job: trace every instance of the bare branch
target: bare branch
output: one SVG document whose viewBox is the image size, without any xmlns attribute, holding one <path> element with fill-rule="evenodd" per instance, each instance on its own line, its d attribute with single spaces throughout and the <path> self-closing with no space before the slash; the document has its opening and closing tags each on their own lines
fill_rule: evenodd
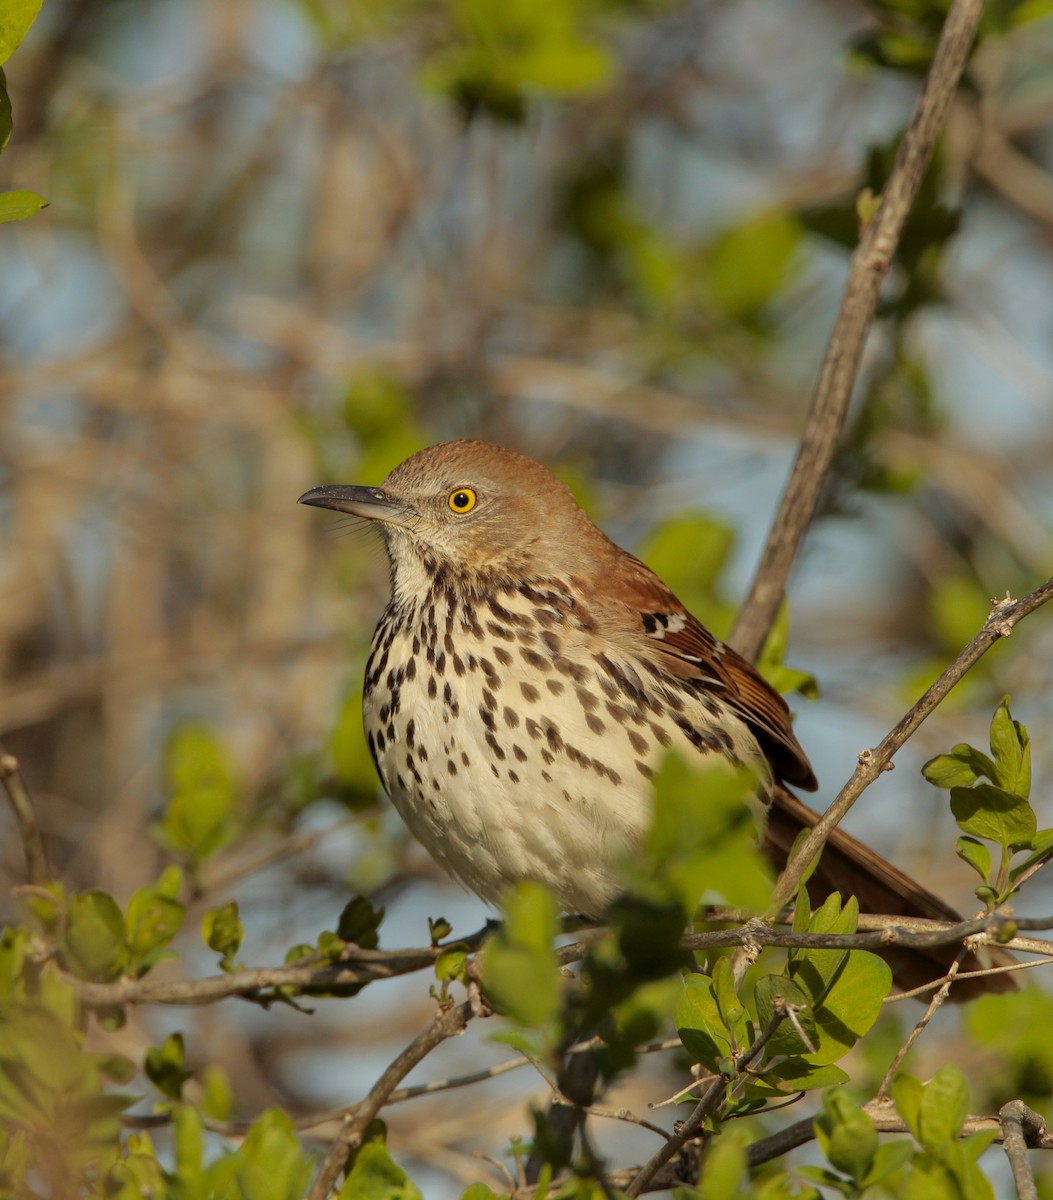
<svg viewBox="0 0 1053 1200">
<path fill-rule="evenodd" d="M 43 887 L 52 877 L 32 802 L 22 777 L 18 759 L 0 746 L 0 783 L 10 802 L 16 818 L 25 856 L 27 876 L 31 884 Z"/>
<path fill-rule="evenodd" d="M 1053 578 L 1020 600 L 1006 599 L 995 603 L 981 630 L 875 749 L 863 751 L 852 776 L 794 854 L 777 882 L 769 912 L 778 912 L 795 893 L 810 863 L 819 854 L 831 831 L 843 818 L 862 793 L 884 770 L 888 769 L 895 754 L 961 679 L 998 640 L 1008 636 L 1019 621 L 1053 598 Z"/>
<path fill-rule="evenodd" d="M 955 0 L 948 13 L 927 80 L 883 191 L 879 209 L 865 229 L 851 262 L 841 304 L 828 345 L 799 450 L 749 593 L 728 641 L 748 659 L 755 659 L 774 620 L 803 537 L 812 520 L 845 421 L 866 338 L 875 312 L 879 293 L 963 71 L 982 14 L 983 0 Z"/>
<path fill-rule="evenodd" d="M 363 1101 L 346 1111 L 341 1131 L 331 1144 L 321 1167 L 308 1193 L 307 1200 L 325 1200 L 333 1190 L 351 1150 L 358 1146 L 370 1123 L 383 1107 L 401 1080 L 440 1043 L 463 1032 L 473 1014 L 470 1002 L 466 1001 L 459 1005 L 437 1010 L 431 1025 L 409 1044 L 384 1071 Z"/>
<path fill-rule="evenodd" d="M 1016 1099 L 1004 1105 L 999 1111 L 999 1119 L 1003 1135 L 1003 1146 L 1010 1164 L 1019 1200 L 1038 1200 L 1038 1191 L 1027 1153 L 1028 1147 L 1042 1142 L 1046 1135 L 1045 1120 L 1020 1100 Z"/>
</svg>

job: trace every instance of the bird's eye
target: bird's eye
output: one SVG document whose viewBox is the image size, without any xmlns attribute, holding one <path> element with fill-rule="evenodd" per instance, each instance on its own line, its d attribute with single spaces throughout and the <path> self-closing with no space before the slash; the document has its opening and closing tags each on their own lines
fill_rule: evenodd
<svg viewBox="0 0 1053 1200">
<path fill-rule="evenodd" d="M 477 494 L 472 488 L 462 487 L 451 492 L 448 498 L 448 504 L 451 510 L 460 514 L 467 513 L 475 507 L 477 500 Z"/>
</svg>

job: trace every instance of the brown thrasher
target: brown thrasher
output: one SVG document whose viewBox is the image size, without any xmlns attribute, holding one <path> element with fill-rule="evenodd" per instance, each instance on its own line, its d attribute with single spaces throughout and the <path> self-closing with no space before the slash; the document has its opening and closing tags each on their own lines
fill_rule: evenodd
<svg viewBox="0 0 1053 1200">
<path fill-rule="evenodd" d="M 788 707 L 751 664 L 705 629 L 643 563 L 611 542 L 588 518 L 565 485 L 532 459 L 487 442 L 455 441 L 426 448 L 396 467 L 380 487 L 333 485 L 309 490 L 300 501 L 377 522 L 390 558 L 391 597 L 375 632 L 365 678 L 364 719 L 368 745 L 385 789 L 410 830 L 444 868 L 487 901 L 496 902 L 506 885 L 527 878 L 547 883 L 566 910 L 599 916 L 618 892 L 618 865 L 648 827 L 653 769 L 670 748 L 696 763 L 716 754 L 759 771 L 758 801 L 769 810 L 765 845 L 776 865 L 782 865 L 798 831 L 819 819 L 781 784 L 815 790 L 813 769 L 792 731 Z M 858 841 L 836 829 L 812 878 L 811 890 L 856 895 L 863 911 L 959 921 L 957 912 Z M 888 954 L 899 985 L 908 989 L 942 975 L 956 952 L 954 947 Z M 956 997 L 1012 986 L 1007 975 L 960 983 Z M 981 965 L 971 955 L 963 970 Z"/>
</svg>

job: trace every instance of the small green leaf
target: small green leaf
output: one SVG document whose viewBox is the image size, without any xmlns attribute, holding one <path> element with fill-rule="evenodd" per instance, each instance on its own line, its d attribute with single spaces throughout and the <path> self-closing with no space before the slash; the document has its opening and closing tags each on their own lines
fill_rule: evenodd
<svg viewBox="0 0 1053 1200">
<path fill-rule="evenodd" d="M 237 901 L 232 901 L 205 914 L 202 924 L 202 934 L 207 946 L 222 956 L 220 965 L 223 970 L 229 972 L 236 969 L 235 958 L 244 940 L 244 928 L 239 918 Z"/>
<path fill-rule="evenodd" d="M 7 223 L 23 220 L 31 217 L 49 205 L 49 201 L 42 196 L 32 191 L 26 190 L 13 190 L 0 193 L 0 223 Z"/>
<path fill-rule="evenodd" d="M 922 1089 L 920 1107 L 920 1126 L 919 1141 L 928 1150 L 935 1151 L 956 1142 L 968 1113 L 969 1093 L 965 1077 L 957 1066 L 949 1063 L 941 1067 Z"/>
<path fill-rule="evenodd" d="M 67 906 L 63 942 L 71 969 L 83 978 L 100 981 L 114 980 L 123 972 L 129 961 L 124 918 L 115 900 L 107 892 L 93 889 L 72 897 Z"/>
<path fill-rule="evenodd" d="M 152 1047 L 147 1051 L 144 1061 L 144 1068 L 148 1078 L 165 1096 L 177 1101 L 181 1098 L 183 1085 L 191 1076 L 192 1072 L 185 1069 L 185 1050 L 182 1034 L 177 1032 L 168 1036 L 160 1047 Z"/>
<path fill-rule="evenodd" d="M 378 930 L 386 912 L 383 907 L 375 908 L 367 898 L 362 896 L 355 896 L 345 906 L 340 915 L 337 926 L 337 935 L 346 942 L 364 949 L 376 949 L 379 944 Z"/>
<path fill-rule="evenodd" d="M 157 884 L 143 888 L 136 892 L 129 901 L 126 918 L 128 942 L 132 963 L 138 974 L 143 974 L 159 960 L 162 950 L 178 932 L 185 914 L 185 908 L 177 897 L 182 873 L 174 867 Z M 170 894 L 173 887 L 177 890 L 175 895 Z"/>
<path fill-rule="evenodd" d="M 42 4 L 42 0 L 6 0 L 0 10 L 0 65 L 5 62 L 21 42 L 36 19 Z"/>
<path fill-rule="evenodd" d="M 554 1020 L 559 1010 L 561 986 L 559 969 L 553 950 L 553 940 L 557 931 L 557 909 L 550 891 L 538 883 L 524 880 L 508 892 L 504 902 L 505 921 L 484 945 L 480 957 L 482 978 L 488 995 L 503 1014 L 525 1026 L 538 1029 Z"/>
<path fill-rule="evenodd" d="M 731 1040 L 722 1018 L 711 978 L 698 973 L 685 976 L 675 1009 L 674 1018 L 678 1035 L 693 1060 L 711 1070 L 716 1072 L 718 1061 L 731 1051 Z"/>
<path fill-rule="evenodd" d="M 987 847 L 973 837 L 963 836 L 957 839 L 956 850 L 957 855 L 974 869 L 985 883 L 989 880 L 991 871 L 991 858 Z"/>
<path fill-rule="evenodd" d="M 996 842 L 1006 848 L 1027 847 L 1038 829 L 1034 811 L 1026 799 L 991 784 L 980 783 L 970 788 L 951 788 L 951 809 L 957 823 L 964 833 Z"/>
<path fill-rule="evenodd" d="M 995 711 L 990 728 L 990 746 L 997 768 L 997 783 L 1007 791 L 1024 799 L 1029 798 L 1031 783 L 1031 760 L 1030 741 L 1025 727 L 1011 717 L 1007 695 Z"/>
<path fill-rule="evenodd" d="M 922 766 L 922 774 L 931 783 L 939 788 L 970 787 L 983 778 L 993 782 L 997 780 L 998 772 L 994 762 L 983 753 L 965 742 L 955 746 L 951 753 L 935 756 Z"/>
<path fill-rule="evenodd" d="M 421 1192 L 410 1180 L 405 1171 L 392 1160 L 383 1142 L 377 1140 L 366 1143 L 359 1150 L 338 1194 L 338 1200 L 422 1200 Z"/>
<path fill-rule="evenodd" d="M 467 983 L 467 973 L 466 968 L 469 956 L 469 951 L 466 943 L 455 943 L 443 948 L 438 954 L 435 964 L 435 972 L 437 979 L 441 982 L 456 980 Z"/>
<path fill-rule="evenodd" d="M 763 1030 L 774 1018 L 776 997 L 781 997 L 785 1004 L 794 1008 L 794 1019 L 784 1018 L 776 1028 L 768 1043 L 768 1049 L 771 1055 L 801 1055 L 813 1053 L 817 1050 L 819 1039 L 814 1022 L 811 997 L 802 987 L 787 975 L 766 975 L 757 981 L 754 991 L 758 1021 Z"/>
<path fill-rule="evenodd" d="M 849 1099 L 843 1092 L 831 1091 L 824 1098 L 823 1110 L 816 1116 L 814 1124 L 820 1147 L 832 1166 L 850 1177 L 858 1184 L 870 1173 L 879 1143 L 877 1130 L 872 1119 Z"/>
</svg>

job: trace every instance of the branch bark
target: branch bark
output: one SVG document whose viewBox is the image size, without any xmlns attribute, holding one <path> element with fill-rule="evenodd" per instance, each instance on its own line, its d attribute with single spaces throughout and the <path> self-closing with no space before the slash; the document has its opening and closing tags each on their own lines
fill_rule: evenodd
<svg viewBox="0 0 1053 1200">
<path fill-rule="evenodd" d="M 851 261 L 843 295 L 817 383 L 812 405 L 794 464 L 747 598 L 740 611 L 728 643 L 750 660 L 755 660 L 773 623 L 801 543 L 814 515 L 845 421 L 862 354 L 884 280 L 955 93 L 982 15 L 983 0 L 955 0 L 949 11 L 926 82 L 895 159 L 876 214 L 865 229 Z"/>
</svg>

